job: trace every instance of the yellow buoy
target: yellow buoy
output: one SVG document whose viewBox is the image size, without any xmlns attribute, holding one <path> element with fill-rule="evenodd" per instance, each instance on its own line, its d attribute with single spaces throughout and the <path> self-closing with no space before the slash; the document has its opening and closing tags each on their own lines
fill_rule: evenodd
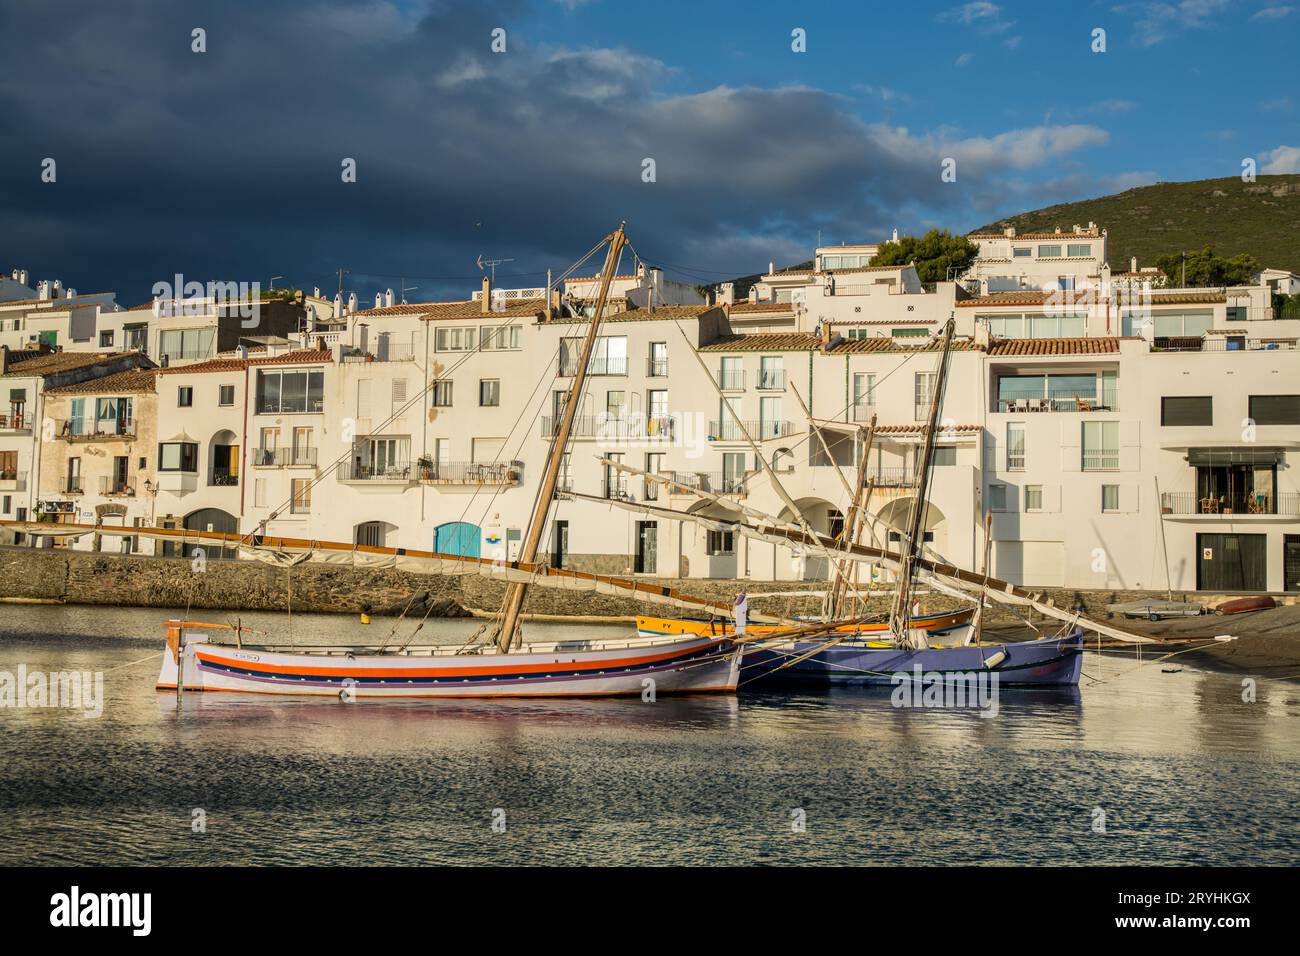
<svg viewBox="0 0 1300 956">
<path fill-rule="evenodd" d="M 363 612 L 360 616 L 360 620 L 361 624 L 366 625 L 370 624 L 371 622 L 369 615 Z"/>
</svg>

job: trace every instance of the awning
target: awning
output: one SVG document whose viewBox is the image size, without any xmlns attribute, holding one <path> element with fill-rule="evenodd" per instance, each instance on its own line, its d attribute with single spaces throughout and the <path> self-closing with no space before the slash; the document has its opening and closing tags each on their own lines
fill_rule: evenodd
<svg viewBox="0 0 1300 956">
<path fill-rule="evenodd" d="M 1272 465 L 1281 464 L 1283 457 L 1283 450 L 1275 447 L 1227 447 L 1225 448 L 1189 448 L 1187 457 L 1188 463 L 1194 467 L 1237 465 Z"/>
</svg>

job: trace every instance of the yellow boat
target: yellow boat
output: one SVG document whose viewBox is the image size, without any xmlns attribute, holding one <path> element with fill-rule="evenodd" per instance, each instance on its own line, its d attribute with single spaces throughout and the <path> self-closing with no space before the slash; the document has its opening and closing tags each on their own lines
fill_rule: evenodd
<svg viewBox="0 0 1300 956">
<path fill-rule="evenodd" d="M 667 618 L 651 616 L 637 616 L 637 626 L 639 637 L 696 636 L 716 637 L 730 634 L 733 629 L 732 622 L 723 619 L 685 618 Z M 933 635 L 949 634 L 970 626 L 974 613 L 975 608 L 911 617 L 911 627 L 924 630 Z M 876 633 L 886 637 L 889 632 L 888 621 L 843 626 L 832 633 L 858 634 L 868 639 Z M 749 623 L 745 632 L 750 635 L 760 635 L 788 629 L 788 624 L 759 624 Z"/>
</svg>

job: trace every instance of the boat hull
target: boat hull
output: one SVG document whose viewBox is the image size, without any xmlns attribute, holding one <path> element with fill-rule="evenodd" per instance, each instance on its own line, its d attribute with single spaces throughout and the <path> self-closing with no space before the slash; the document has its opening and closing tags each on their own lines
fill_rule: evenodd
<svg viewBox="0 0 1300 956">
<path fill-rule="evenodd" d="M 693 618 L 666 618 L 650 616 L 637 616 L 638 635 L 643 638 L 662 638 L 684 635 L 718 637 L 732 633 L 730 622 Z M 973 607 L 956 611 L 930 614 L 910 618 L 911 627 L 924 630 L 932 636 L 943 635 L 949 643 L 963 640 L 971 625 L 974 614 Z M 882 621 L 849 625 L 838 628 L 835 633 L 888 636 L 888 623 Z M 787 625 L 750 623 L 746 628 L 746 634 L 751 637 L 786 629 Z"/>
<path fill-rule="evenodd" d="M 860 642 L 836 644 L 816 652 L 817 642 L 800 642 L 772 647 L 760 647 L 747 651 L 742 664 L 745 686 L 756 691 L 787 684 L 896 685 L 900 674 L 911 678 L 920 670 L 927 678 L 937 674 L 955 677 L 975 673 L 997 674 L 999 686 L 1050 686 L 1077 685 L 1082 671 L 1083 630 L 1077 629 L 1069 636 L 1022 642 L 939 647 L 918 650 Z"/>
<path fill-rule="evenodd" d="M 184 642 L 173 640 L 174 621 L 169 624 L 169 645 L 156 688 L 176 691 L 178 646 L 185 665 L 181 691 L 221 691 L 278 695 L 353 698 L 460 698 L 641 696 L 688 693 L 733 693 L 737 687 L 740 654 L 736 646 L 726 639 L 692 638 L 668 642 L 562 642 L 521 653 L 456 655 L 429 648 L 416 649 L 410 654 L 346 653 L 346 648 L 297 653 L 294 649 L 211 644 L 202 630 L 186 627 Z"/>
</svg>

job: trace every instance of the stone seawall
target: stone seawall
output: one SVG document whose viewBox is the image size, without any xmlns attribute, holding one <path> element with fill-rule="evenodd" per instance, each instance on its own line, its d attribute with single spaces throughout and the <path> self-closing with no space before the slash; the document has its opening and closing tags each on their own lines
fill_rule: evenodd
<svg viewBox="0 0 1300 956">
<path fill-rule="evenodd" d="M 305 564 L 289 570 L 258 562 L 209 560 L 203 573 L 195 572 L 189 560 L 64 550 L 0 547 L 0 600 L 123 606 L 278 611 L 290 606 L 297 612 L 382 613 L 403 607 L 415 593 L 426 592 L 452 614 L 460 608 L 495 611 L 500 605 L 505 585 L 478 575 L 420 575 L 397 571 Z M 525 613 L 550 615 L 630 617 L 638 614 L 673 613 L 672 609 L 627 597 L 536 587 L 529 590 Z M 818 582 L 770 582 L 697 579 L 653 579 L 698 596 L 730 603 L 741 586 L 753 593 L 817 590 Z M 1044 592 L 1059 607 L 1077 609 L 1099 619 L 1110 618 L 1105 605 L 1154 597 L 1163 599 L 1165 594 L 1124 590 L 1056 590 Z M 820 599 L 809 596 L 755 598 L 754 608 L 782 614 L 815 612 Z M 946 611 L 962 603 L 945 595 L 921 594 L 924 611 Z M 991 626 L 1015 624 L 1020 618 L 999 606 L 989 611 L 985 621 Z M 1175 594 L 1175 599 L 1215 603 L 1222 595 Z M 888 597 L 871 599 L 868 610 L 883 613 L 888 609 Z"/>
</svg>

